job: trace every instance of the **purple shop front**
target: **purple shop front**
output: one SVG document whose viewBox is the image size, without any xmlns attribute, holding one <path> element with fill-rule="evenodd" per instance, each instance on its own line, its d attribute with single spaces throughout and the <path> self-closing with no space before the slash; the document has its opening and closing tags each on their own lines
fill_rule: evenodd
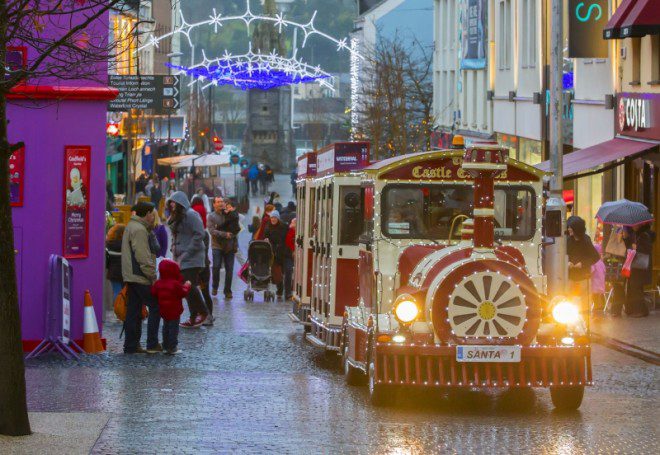
<svg viewBox="0 0 660 455">
<path fill-rule="evenodd" d="M 46 334 L 45 319 L 48 288 L 48 265 L 51 253 L 67 257 L 74 271 L 71 305 L 71 335 L 74 340 L 81 340 L 83 335 L 84 295 L 88 289 L 93 298 L 97 321 L 102 322 L 102 301 L 104 277 L 105 175 L 105 132 L 107 101 L 115 97 L 118 92 L 89 79 L 71 80 L 42 79 L 37 81 L 31 80 L 13 90 L 8 103 L 9 142 L 25 142 L 20 171 L 13 180 L 12 200 L 20 196 L 21 203 L 13 204 L 12 212 L 16 255 L 16 268 L 24 350 L 32 350 Z M 77 254 L 69 254 L 65 251 L 67 243 L 66 226 L 71 230 L 71 210 L 85 213 L 74 227 L 85 237 L 76 237 L 72 243 Z M 89 150 L 85 170 L 74 169 L 67 161 L 72 149 L 80 157 L 82 151 Z M 91 75 L 98 81 L 107 79 L 107 63 L 100 63 L 92 67 Z M 94 26 L 107 35 L 109 17 L 105 14 Z M 35 58 L 32 49 L 27 48 L 26 57 L 28 62 Z"/>
</svg>

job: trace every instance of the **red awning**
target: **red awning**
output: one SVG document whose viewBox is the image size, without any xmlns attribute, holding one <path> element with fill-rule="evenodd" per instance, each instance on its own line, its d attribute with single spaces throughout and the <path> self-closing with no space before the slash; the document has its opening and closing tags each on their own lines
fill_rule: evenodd
<svg viewBox="0 0 660 455">
<path fill-rule="evenodd" d="M 657 147 L 660 143 L 648 142 L 618 138 L 617 138 L 567 154 L 563 158 L 563 171 L 564 177 L 570 176 L 588 170 L 594 170 L 598 167 L 624 158 L 630 157 L 647 152 Z M 550 161 L 545 161 L 535 166 L 535 167 L 546 172 L 550 172 Z"/>
<path fill-rule="evenodd" d="M 620 38 L 621 26 L 628 15 L 635 5 L 635 0 L 623 0 L 623 1 L 609 20 L 603 31 L 603 39 L 613 39 Z"/>
<path fill-rule="evenodd" d="M 660 34 L 660 0 L 638 0 L 634 2 L 634 6 L 626 17 L 621 26 L 621 38 L 636 37 L 641 37 L 650 34 Z"/>
</svg>

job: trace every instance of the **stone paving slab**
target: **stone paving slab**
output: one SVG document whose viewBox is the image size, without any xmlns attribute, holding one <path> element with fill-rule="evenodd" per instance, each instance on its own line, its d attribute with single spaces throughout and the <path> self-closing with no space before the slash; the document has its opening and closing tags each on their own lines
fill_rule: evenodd
<svg viewBox="0 0 660 455">
<path fill-rule="evenodd" d="M 629 318 L 624 315 L 620 317 L 601 316 L 592 319 L 591 324 L 592 331 L 602 336 L 615 339 L 641 348 L 650 351 L 660 354 L 660 311 L 653 311 L 648 317 L 642 318 Z"/>
<path fill-rule="evenodd" d="M 66 455 L 88 454 L 92 450 L 108 421 L 110 417 L 108 413 L 64 412 L 30 412 L 29 416 L 33 434 L 29 436 L 18 437 L 0 436 L 0 453 L 7 455 L 19 454 L 52 455 L 68 454 Z"/>
</svg>

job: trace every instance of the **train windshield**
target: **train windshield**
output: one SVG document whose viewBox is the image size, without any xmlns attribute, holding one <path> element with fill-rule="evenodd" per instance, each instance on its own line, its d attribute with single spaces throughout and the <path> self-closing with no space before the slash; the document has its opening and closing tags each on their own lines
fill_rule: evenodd
<svg viewBox="0 0 660 455">
<path fill-rule="evenodd" d="M 446 240 L 460 238 L 460 230 L 463 220 L 472 216 L 473 202 L 473 187 L 465 185 L 388 185 L 384 190 L 382 196 L 382 209 L 381 228 L 384 235 L 394 238 Z M 495 186 L 495 238 L 505 240 L 528 240 L 533 238 L 536 226 L 536 198 L 533 188 L 525 186 Z"/>
</svg>

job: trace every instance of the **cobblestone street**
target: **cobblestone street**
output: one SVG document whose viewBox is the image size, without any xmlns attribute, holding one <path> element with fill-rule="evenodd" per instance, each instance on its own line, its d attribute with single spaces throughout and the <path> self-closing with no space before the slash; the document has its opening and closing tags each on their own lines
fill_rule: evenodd
<svg viewBox="0 0 660 455">
<path fill-rule="evenodd" d="M 594 349 L 595 386 L 588 390 L 580 412 L 566 415 L 553 412 L 547 391 L 536 390 L 534 398 L 471 393 L 457 400 L 426 393 L 398 396 L 395 407 L 382 409 L 370 406 L 365 388 L 346 387 L 337 360 L 318 352 L 304 341 L 301 330 L 290 323 L 286 315 L 288 306 L 282 302 L 265 304 L 261 300 L 246 304 L 236 298 L 230 302 L 218 302 L 216 326 L 181 333 L 182 356 L 121 355 L 120 324 L 111 322 L 104 327 L 109 346 L 108 356 L 85 358 L 79 365 L 54 358 L 30 361 L 27 370 L 29 409 L 33 411 L 110 413 L 110 418 L 92 453 L 439 453 L 444 452 L 467 453 L 654 453 L 658 449 L 657 421 L 658 368 L 597 345 Z"/>
<path fill-rule="evenodd" d="M 588 389 L 580 412 L 565 415 L 554 411 L 547 390 L 537 390 L 532 394 L 470 392 L 455 396 L 414 391 L 397 396 L 393 408 L 376 408 L 369 404 L 366 388 L 346 386 L 336 357 L 318 351 L 304 340 L 302 328 L 292 324 L 287 316 L 288 302 L 264 303 L 260 293 L 253 303 L 242 302 L 243 282 L 234 281 L 234 300 L 215 299 L 215 326 L 180 332 L 181 355 L 122 355 L 121 325 L 109 312 L 103 330 L 109 346 L 106 356 L 85 356 L 80 363 L 69 363 L 57 357 L 35 359 L 27 363 L 28 404 L 31 412 L 101 413 L 110 417 L 91 453 L 107 454 L 124 453 L 474 453 L 654 453 L 658 451 L 657 412 L 659 386 L 658 367 L 595 344 L 593 351 L 595 386 Z M 286 181 L 280 177 L 276 190 L 286 195 Z"/>
</svg>

